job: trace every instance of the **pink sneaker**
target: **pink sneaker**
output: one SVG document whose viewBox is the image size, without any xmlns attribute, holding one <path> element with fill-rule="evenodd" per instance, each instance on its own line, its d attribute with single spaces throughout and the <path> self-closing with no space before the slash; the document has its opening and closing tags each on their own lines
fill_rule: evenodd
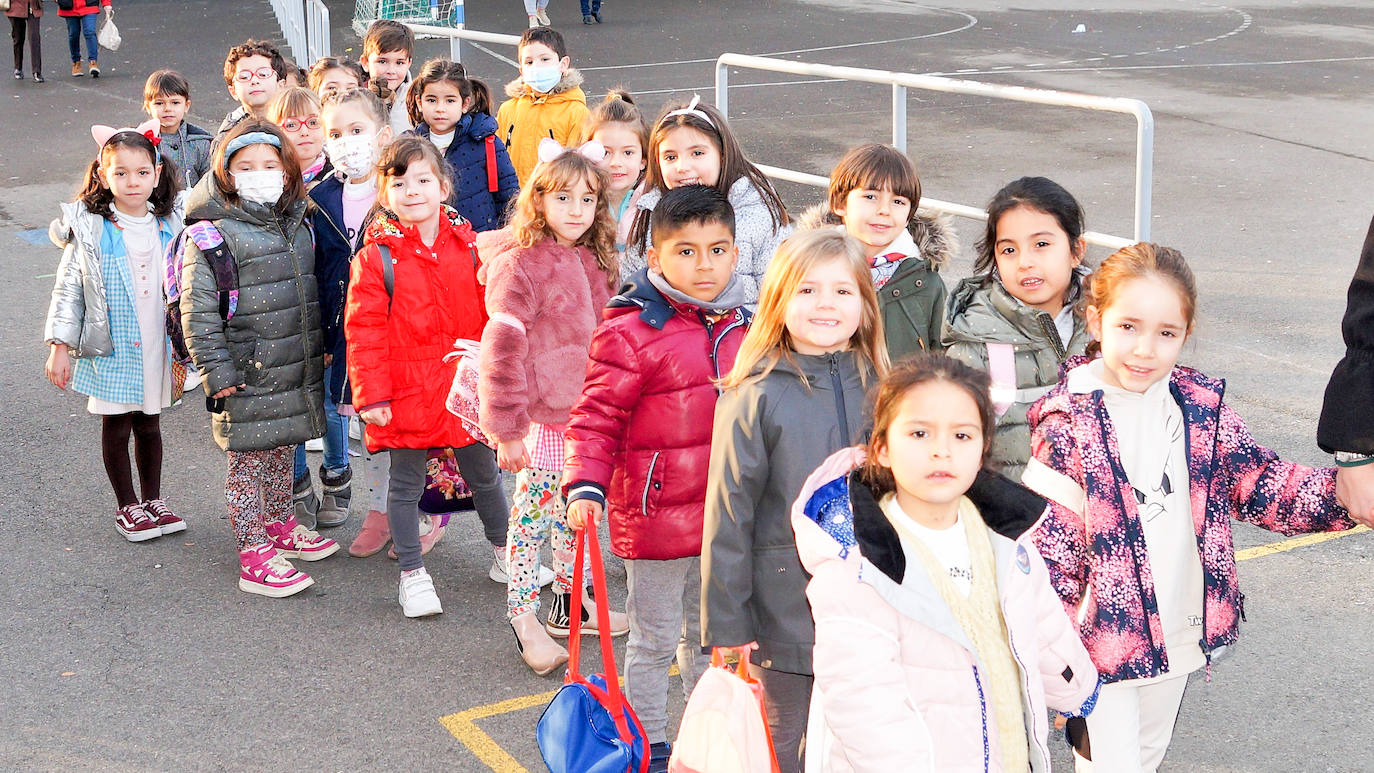
<svg viewBox="0 0 1374 773">
<path fill-rule="evenodd" d="M 241 591 L 276 598 L 283 598 L 299 592 L 314 584 L 313 578 L 298 570 L 269 542 L 250 547 L 240 552 L 241 571 L 238 586 Z"/>
<path fill-rule="evenodd" d="M 291 516 L 284 521 L 266 523 L 266 529 L 271 543 L 279 553 L 288 558 L 297 558 L 304 561 L 317 561 L 332 555 L 340 548 L 335 540 L 320 536 L 317 532 L 307 529 L 296 521 L 295 517 Z"/>
<path fill-rule="evenodd" d="M 156 522 L 162 535 L 167 535 L 183 531 L 187 528 L 185 521 L 173 513 L 163 499 L 153 499 L 142 503 L 142 507 Z"/>
<path fill-rule="evenodd" d="M 386 513 L 375 510 L 370 510 L 365 517 L 359 532 L 348 549 L 349 554 L 356 557 L 365 557 L 373 555 L 383 549 L 391 537 L 389 526 Z"/>
<path fill-rule="evenodd" d="M 154 539 L 162 535 L 161 531 L 156 520 L 139 503 L 119 508 L 116 512 L 116 521 L 115 525 L 118 532 L 131 542 L 140 542 Z"/>
</svg>

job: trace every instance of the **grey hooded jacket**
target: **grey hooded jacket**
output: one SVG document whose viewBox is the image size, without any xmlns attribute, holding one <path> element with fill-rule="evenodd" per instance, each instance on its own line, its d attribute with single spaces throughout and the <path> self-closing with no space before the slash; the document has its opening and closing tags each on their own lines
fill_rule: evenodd
<svg viewBox="0 0 1374 773">
<path fill-rule="evenodd" d="M 706 497 L 702 559 L 702 643 L 706 646 L 737 646 L 756 640 L 759 646 L 752 659 L 766 668 L 809 676 L 815 629 L 805 593 L 808 578 L 801 565 L 790 520 L 791 508 L 808 476 L 833 452 L 864 441 L 872 412 L 866 393 L 878 380 L 870 373 L 865 386 L 859 356 L 852 351 L 818 356 L 794 355 L 795 365 L 784 358 L 764 379 L 724 391 L 716 405 Z"/>
<path fill-rule="evenodd" d="M 182 282 L 181 312 L 187 345 L 208 396 L 229 387 L 245 386 L 225 399 L 225 410 L 212 415 L 215 442 L 227 451 L 265 450 L 297 444 L 323 434 L 323 348 L 312 236 L 304 220 L 307 203 L 296 202 L 280 218 L 270 207 L 252 202 L 229 205 L 216 188 L 213 176 L 206 176 L 189 195 L 187 221 L 211 220 L 223 236 L 238 266 L 239 292 L 236 311 L 227 322 L 220 317 L 216 279 L 205 255 L 188 239 Z"/>
</svg>

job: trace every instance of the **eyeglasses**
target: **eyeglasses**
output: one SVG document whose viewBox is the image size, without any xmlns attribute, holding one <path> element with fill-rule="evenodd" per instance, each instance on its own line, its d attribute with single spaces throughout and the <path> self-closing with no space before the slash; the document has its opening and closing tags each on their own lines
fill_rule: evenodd
<svg viewBox="0 0 1374 773">
<path fill-rule="evenodd" d="M 320 129 L 322 124 L 318 116 L 309 116 L 308 118 L 292 117 L 284 117 L 278 124 L 286 133 L 295 133 L 300 131 L 304 127 L 314 130 Z"/>
<path fill-rule="evenodd" d="M 275 79 L 275 71 L 270 67 L 262 67 L 256 70 L 241 70 L 236 73 L 236 80 L 243 82 L 247 82 L 255 78 L 262 80 Z"/>
</svg>

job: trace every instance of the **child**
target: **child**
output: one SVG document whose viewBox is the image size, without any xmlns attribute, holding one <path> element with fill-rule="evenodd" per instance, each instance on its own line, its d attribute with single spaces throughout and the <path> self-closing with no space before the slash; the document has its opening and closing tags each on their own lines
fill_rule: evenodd
<svg viewBox="0 0 1374 773">
<path fill-rule="evenodd" d="M 688 184 L 711 185 L 728 196 L 734 209 L 736 222 L 736 242 L 740 255 L 736 271 L 743 279 L 747 305 L 757 303 L 762 279 L 778 245 L 790 233 L 789 220 L 783 204 L 764 174 L 746 159 L 741 148 L 722 115 L 714 107 L 703 104 L 694 96 L 690 103 L 670 105 L 656 123 L 650 138 L 644 194 L 637 201 L 637 211 L 627 244 L 626 264 L 622 266 L 622 278 L 644 267 L 646 246 L 651 243 L 650 214 L 666 190 Z"/>
<path fill-rule="evenodd" d="M 322 332 L 326 364 L 324 397 L 326 421 L 323 464 L 319 472 L 323 491 L 323 498 L 316 498 L 303 449 L 296 452 L 293 496 L 298 520 L 316 519 L 321 526 L 334 527 L 347 521 L 352 495 L 348 451 L 347 418 L 340 415 L 339 405 L 349 405 L 345 337 L 343 333 L 345 303 L 352 258 L 361 248 L 377 196 L 376 163 L 382 148 L 392 140 L 383 105 L 373 92 L 363 89 L 353 89 L 330 96 L 320 110 L 325 138 L 324 148 L 336 172 L 325 177 L 308 192 L 314 205 L 310 217 L 315 239 L 315 273 L 319 288 Z M 353 556 L 370 556 L 385 547 L 390 537 L 386 511 L 386 482 L 391 459 L 385 452 L 364 457 L 363 476 L 371 496 L 371 506 L 349 552 Z"/>
<path fill-rule="evenodd" d="M 408 109 L 408 92 L 411 83 L 409 69 L 413 55 L 415 40 L 410 28 L 399 22 L 387 19 L 378 19 L 369 26 L 363 42 L 363 64 L 371 84 L 378 88 L 378 93 L 386 102 L 388 109 L 388 124 L 396 137 L 413 128 Z"/>
<path fill-rule="evenodd" d="M 618 260 L 624 265 L 626 244 L 636 211 L 635 205 L 644 190 L 641 185 L 646 165 L 646 151 L 649 140 L 649 130 L 643 115 L 628 92 L 622 89 L 613 89 L 589 114 L 583 136 L 601 143 L 607 149 L 602 165 L 611 177 L 608 192 L 609 204 L 616 221 L 616 248 Z"/>
<path fill-rule="evenodd" d="M 160 141 L 159 152 L 174 162 L 182 177 L 183 189 L 190 190 L 209 170 L 210 153 L 213 136 L 203 129 L 184 120 L 191 106 L 190 83 L 178 72 L 163 69 L 152 73 L 144 83 L 143 110 L 158 123 Z"/>
<path fill-rule="evenodd" d="M 605 196 L 607 175 L 595 164 L 601 155 L 590 148 L 566 150 L 546 139 L 543 162 L 521 192 L 509 228 L 478 235 L 490 321 L 482 333 L 479 374 L 480 428 L 497 446 L 499 464 L 505 471 L 517 473 L 515 499 L 509 521 L 507 612 L 523 661 L 540 676 L 550 674 L 568 659 L 567 651 L 549 635 L 568 636 L 574 541 L 564 517 L 565 502 L 560 491 L 564 457 L 563 431 L 582 388 L 591 337 L 616 278 L 612 226 Z M 546 628 L 539 625 L 537 569 L 540 550 L 551 539 L 555 575 L 555 596 Z M 609 621 L 595 620 L 595 604 L 584 604 L 584 633 L 607 625 L 615 636 L 628 632 L 625 615 L 613 612 Z"/>
<path fill-rule="evenodd" d="M 308 190 L 333 173 L 333 169 L 323 148 L 324 130 L 320 115 L 321 105 L 319 97 L 309 89 L 293 86 L 278 92 L 269 105 L 266 118 L 280 128 L 289 141 L 291 152 Z"/>
<path fill-rule="evenodd" d="M 953 230 L 946 219 L 917 213 L 922 189 L 914 164 L 901 152 L 890 146 L 873 143 L 854 148 L 843 156 L 831 174 L 827 204 L 812 207 L 801 216 L 799 228 L 838 227 L 863 243 L 882 311 L 888 355 L 895 362 L 915 352 L 942 349 L 940 339 L 947 288 L 937 272 L 948 263 L 957 250 Z"/>
<path fill-rule="evenodd" d="M 637 711 L 651 748 L 650 773 L 665 772 L 668 759 L 667 673 L 676 652 L 686 698 L 709 660 L 700 652 L 700 560 L 704 499 L 718 380 L 731 368 L 748 324 L 740 281 L 734 274 L 733 215 L 727 197 L 707 186 L 687 186 L 670 191 L 654 212 L 655 243 L 649 253 L 649 267 L 637 274 L 604 311 L 604 322 L 593 335 L 586 384 L 566 428 L 567 452 L 563 489 L 569 500 L 568 522 L 574 530 L 599 521 L 603 509 L 610 512 L 611 550 L 625 560 L 630 630 L 625 665 L 627 698 Z"/>
<path fill-rule="evenodd" d="M 571 66 L 563 35 L 546 26 L 525 30 L 517 49 L 522 76 L 507 84 L 505 91 L 509 98 L 500 106 L 497 115 L 499 134 L 504 140 L 518 177 L 522 183 L 527 181 L 538 162 L 538 147 L 543 139 L 550 138 L 565 147 L 581 141 L 583 124 L 588 114 L 585 95 L 581 87 L 583 76 Z"/>
<path fill-rule="evenodd" d="M 1355 526 L 1335 495 L 1335 469 L 1310 468 L 1284 461 L 1254 441 L 1243 420 L 1223 400 L 1223 382 L 1176 364 L 1181 349 L 1193 329 L 1197 299 L 1193 274 L 1177 250 L 1139 242 L 1107 258 L 1090 281 L 1086 300 L 1093 359 L 1082 357 L 1066 362 L 1067 377 L 1030 411 L 1033 457 L 1025 472 L 1025 484 L 1051 500 L 1050 509 L 1032 534 L 1054 585 L 1107 684 L 1086 724 L 1093 762 L 1078 761 L 1079 770 L 1155 771 L 1165 756 L 1189 674 L 1205 665 L 1236 639 L 1245 599 L 1238 587 L 1230 517 L 1286 534 L 1346 530 Z"/>
<path fill-rule="evenodd" d="M 421 557 L 418 506 L 425 484 L 428 451 L 432 448 L 453 448 L 463 478 L 472 490 L 479 516 L 499 528 L 508 511 L 492 449 L 474 440 L 445 406 L 446 384 L 452 383 L 456 366 L 444 359 L 455 339 L 477 339 L 487 321 L 482 288 L 477 279 L 478 260 L 474 232 L 456 211 L 442 203 L 452 192 L 447 168 L 433 144 L 419 137 L 403 137 L 386 147 L 379 164 L 379 211 L 367 229 L 366 245 L 352 264 L 345 325 L 354 404 L 366 425 L 365 440 L 370 451 L 390 450 L 390 478 L 387 509 L 389 525 L 401 568 L 399 599 L 406 618 L 438 614 L 443 610 Z"/>
<path fill-rule="evenodd" d="M 727 378 L 715 413 L 706 496 L 702 562 L 702 645 L 738 649 L 760 667 L 753 671 L 765 684 L 768 720 L 779 762 L 786 773 L 799 772 L 811 689 L 811 653 L 814 631 L 805 596 L 805 580 L 787 515 L 807 476 L 831 453 L 861 441 L 871 413 L 864 392 L 888 367 L 880 314 L 860 242 L 830 229 L 798 233 L 783 242 L 764 279 L 757 315 Z"/>
<path fill-rule="evenodd" d="M 333 94 L 345 92 L 352 89 L 363 87 L 366 82 L 366 74 L 360 64 L 345 57 L 326 56 L 319 59 L 312 65 L 308 75 L 309 88 L 315 91 L 322 101 Z"/>
<path fill-rule="evenodd" d="M 214 141 L 215 145 L 233 128 L 240 122 L 248 118 L 265 120 L 267 107 L 276 93 L 284 87 L 287 74 L 285 61 L 277 48 L 268 43 L 250 39 L 230 49 L 223 66 L 223 75 L 230 94 L 239 104 L 225 118 L 218 130 Z"/>
<path fill-rule="evenodd" d="M 229 320 L 221 315 L 218 285 L 213 267 L 192 238 L 187 238 L 180 305 L 187 346 L 203 380 L 215 442 L 228 453 L 225 493 L 240 558 L 239 590 L 275 598 L 294 595 L 314 583 L 312 578 L 290 565 L 289 557 L 312 562 L 334 554 L 339 545 L 299 524 L 291 509 L 291 468 L 294 446 L 325 433 L 322 399 L 322 350 L 311 232 L 306 222 L 307 194 L 285 137 L 270 123 L 249 118 L 228 131 L 212 158 L 211 182 L 194 189 L 187 204 L 187 220 L 210 222 L 233 256 L 238 276 L 237 303 Z"/>
<path fill-rule="evenodd" d="M 428 61 L 410 88 L 410 119 L 416 126 L 414 133 L 431 141 L 445 158 L 455 182 L 450 204 L 480 232 L 504 227 L 509 202 L 518 194 L 519 182 L 504 144 L 496 137 L 497 123 L 490 113 L 490 92 L 482 81 L 468 78 L 463 65 L 441 58 Z"/>
<path fill-rule="evenodd" d="M 91 128 L 100 150 L 88 168 L 76 202 L 61 205 L 62 214 L 49 229 L 55 244 L 64 249 L 43 334 L 50 351 L 45 368 L 48 379 L 62 390 L 68 386 L 89 397 L 86 410 L 101 417 L 101 446 L 104 465 L 117 501 L 116 531 L 134 543 L 185 530 L 186 525 L 161 499 L 162 445 L 159 414 L 180 396 L 181 385 L 172 373 L 169 343 L 164 328 L 165 297 L 162 288 L 164 250 L 181 225 L 182 215 L 177 195 L 179 173 L 173 162 L 161 158 L 151 141 L 157 124 L 151 120 L 137 129 Z M 132 433 L 142 496 L 135 495 L 128 446 Z"/>
<path fill-rule="evenodd" d="M 962 280 L 952 293 L 942 338 L 950 356 L 990 373 L 998 423 L 990 457 L 1005 476 L 1017 481 L 1030 455 L 1030 433 L 1025 416 L 1031 405 L 1054 387 L 1066 358 L 1084 352 L 1088 339 L 1084 318 L 1077 304 L 1087 269 L 1081 266 L 1085 250 L 1083 213 L 1077 201 L 1061 186 L 1043 177 L 1023 177 L 1002 188 L 988 206 L 987 231 L 979 243 L 974 276 Z"/>
<path fill-rule="evenodd" d="M 1044 562 L 1033 547 L 1016 542 L 1044 512 L 1045 500 L 1000 476 L 980 473 L 996 427 L 986 374 L 944 356 L 918 353 L 894 368 L 879 390 L 874 411 L 875 427 L 866 449 L 844 449 L 831 457 L 807 480 L 791 513 L 798 549 L 810 578 L 806 592 L 815 621 L 815 698 L 808 736 L 808 767 L 827 770 L 1050 770 L 1048 706 L 1078 716 L 1092 709 L 1099 685 L 1094 665 L 1050 584 Z"/>
</svg>

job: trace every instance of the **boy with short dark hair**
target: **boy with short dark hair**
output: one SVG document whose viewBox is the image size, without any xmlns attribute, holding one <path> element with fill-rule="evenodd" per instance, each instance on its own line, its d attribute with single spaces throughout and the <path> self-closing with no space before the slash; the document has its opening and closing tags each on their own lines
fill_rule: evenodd
<svg viewBox="0 0 1374 773">
<path fill-rule="evenodd" d="M 550 137 L 566 147 L 581 141 L 583 125 L 589 113 L 581 86 L 583 79 L 580 73 L 571 67 L 566 45 L 561 34 L 548 26 L 525 30 L 517 49 L 522 76 L 506 85 L 505 91 L 508 97 L 497 112 L 498 132 L 504 141 L 521 183 L 527 180 L 538 162 L 538 145 L 543 138 Z"/>
<path fill-rule="evenodd" d="M 217 131 L 215 143 L 241 121 L 250 116 L 259 120 L 266 120 L 267 107 L 277 92 L 284 87 L 287 73 L 285 61 L 276 47 L 266 42 L 250 39 L 231 48 L 226 57 L 223 70 L 223 75 L 230 94 L 239 104 L 226 117 Z"/>
<path fill-rule="evenodd" d="M 414 128 L 410 121 L 406 103 L 411 81 L 409 68 L 412 60 L 415 42 L 414 35 L 406 25 L 393 20 L 379 19 L 370 24 L 364 39 L 362 64 L 369 76 L 370 84 L 383 100 L 388 109 L 388 121 L 395 137 Z"/>
<path fill-rule="evenodd" d="M 739 253 L 734 241 L 734 212 L 726 196 L 711 187 L 694 184 L 669 190 L 652 213 L 652 247 L 647 251 L 648 267 L 637 273 L 603 311 L 604 322 L 593 335 L 585 387 L 566 427 L 567 452 L 564 479 L 569 525 L 576 529 L 609 513 L 612 552 L 626 560 L 630 629 L 625 662 L 626 695 L 638 714 L 651 747 L 650 771 L 666 771 L 668 757 L 667 672 L 676 652 L 685 698 L 708 663 L 700 648 L 700 557 L 713 418 L 718 393 L 715 381 L 730 371 L 749 324 L 744 290 L 733 270 Z"/>
<path fill-rule="evenodd" d="M 159 123 L 160 151 L 164 156 L 171 159 L 182 176 L 185 189 L 189 190 L 208 172 L 213 136 L 203 129 L 184 120 L 191 106 L 190 83 L 179 73 L 172 70 L 164 69 L 153 72 L 144 83 L 143 110 Z"/>
</svg>

